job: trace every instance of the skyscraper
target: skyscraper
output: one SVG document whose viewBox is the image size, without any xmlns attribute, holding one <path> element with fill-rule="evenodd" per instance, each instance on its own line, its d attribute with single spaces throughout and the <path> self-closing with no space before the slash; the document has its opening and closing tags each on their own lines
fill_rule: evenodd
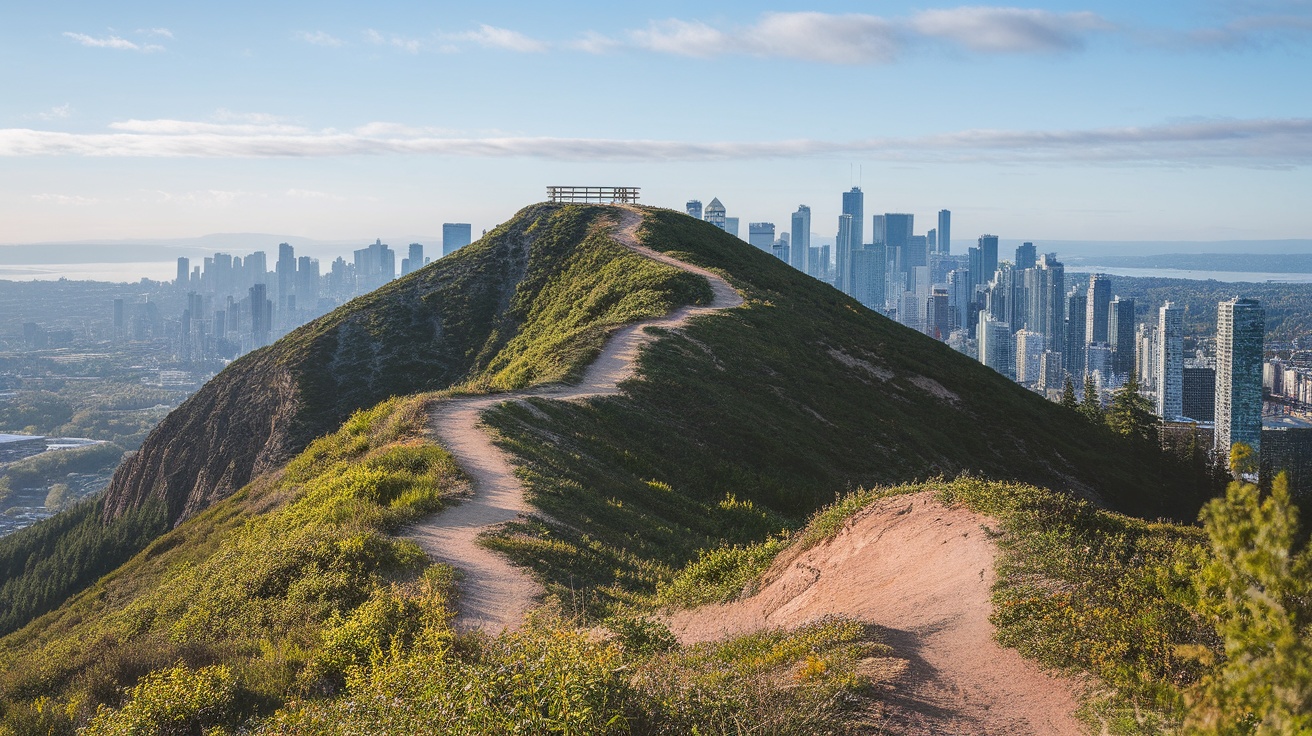
<svg viewBox="0 0 1312 736">
<path fill-rule="evenodd" d="M 852 296 L 870 309 L 880 309 L 884 308 L 885 290 L 885 258 L 883 245 L 868 245 L 854 250 L 850 253 L 851 263 Z"/>
<path fill-rule="evenodd" d="M 700 220 L 702 217 L 702 204 L 700 200 L 693 199 L 688 201 L 686 204 L 686 211 L 688 215 Z"/>
<path fill-rule="evenodd" d="M 1163 420 L 1172 421 L 1183 415 L 1183 378 L 1184 360 L 1183 337 L 1183 310 L 1168 301 L 1159 309 L 1157 337 L 1156 384 L 1156 412 Z"/>
<path fill-rule="evenodd" d="M 1108 342 L 1108 311 L 1111 298 L 1111 287 L 1110 282 L 1104 274 L 1094 274 L 1090 276 L 1086 305 L 1087 311 L 1086 315 L 1085 340 L 1086 344 L 1098 342 L 1103 343 Z"/>
<path fill-rule="evenodd" d="M 998 251 L 999 239 L 997 235 L 986 235 L 979 236 L 978 243 L 980 254 L 980 265 L 979 284 L 986 284 L 992 280 L 998 269 Z"/>
<path fill-rule="evenodd" d="M 851 255 L 853 248 L 853 217 L 850 213 L 840 214 L 835 253 L 836 275 L 834 286 L 846 294 L 851 294 Z"/>
<path fill-rule="evenodd" d="M 739 217 L 726 217 L 724 219 L 724 230 L 728 233 L 736 237 L 739 237 Z"/>
<path fill-rule="evenodd" d="M 871 242 L 878 244 L 887 244 L 887 228 L 886 215 L 878 214 L 872 217 L 872 237 Z"/>
<path fill-rule="evenodd" d="M 938 252 L 945 255 L 950 254 L 951 250 L 950 222 L 951 216 L 950 210 L 943 209 L 938 212 L 938 225 L 937 230 Z"/>
<path fill-rule="evenodd" d="M 402 259 L 402 268 L 401 275 L 404 276 L 412 272 L 420 269 L 424 264 L 423 248 L 422 244 L 416 243 L 411 243 L 408 247 L 408 256 Z"/>
<path fill-rule="evenodd" d="M 853 219 L 850 241 L 852 249 L 861 247 L 865 242 L 863 238 L 864 208 L 864 196 L 862 190 L 858 187 L 853 187 L 850 191 L 843 193 L 842 198 L 842 214 L 852 215 Z"/>
<path fill-rule="evenodd" d="M 800 205 L 791 218 L 790 262 L 793 267 L 804 272 L 808 269 L 806 262 L 810 244 L 810 221 L 811 215 L 809 205 Z"/>
<path fill-rule="evenodd" d="M 1083 384 L 1085 373 L 1085 356 L 1087 312 L 1087 293 L 1073 287 L 1065 298 L 1065 314 L 1066 318 L 1063 355 L 1065 367 L 1077 387 Z"/>
<path fill-rule="evenodd" d="M 979 322 L 977 330 L 978 358 L 980 362 L 1009 378 L 1015 380 L 1015 374 L 1013 358 L 1012 333 L 1008 324 L 993 318 L 983 311 L 979 315 Z"/>
<path fill-rule="evenodd" d="M 1260 452 L 1262 400 L 1262 373 L 1264 330 L 1264 310 L 1256 299 L 1237 298 L 1219 303 L 1216 348 L 1215 429 L 1215 449 L 1227 456 L 1234 443 L 1246 443 L 1256 452 Z"/>
<path fill-rule="evenodd" d="M 1120 377 L 1127 377 L 1135 370 L 1135 303 L 1133 299 L 1122 298 L 1118 296 L 1109 303 L 1108 312 L 1108 340 L 1113 352 L 1111 369 L 1114 374 Z"/>
<path fill-rule="evenodd" d="M 190 265 L 188 257 L 177 257 L 177 274 L 175 282 L 175 286 L 181 288 L 189 286 L 190 272 Z"/>
<path fill-rule="evenodd" d="M 1019 270 L 1030 269 L 1035 267 L 1037 262 L 1037 253 L 1036 248 L 1032 242 L 1024 242 L 1022 245 L 1017 247 L 1015 258 L 1015 268 Z"/>
<path fill-rule="evenodd" d="M 710 203 L 705 208 L 703 216 L 704 220 L 724 230 L 726 226 L 726 209 L 717 197 L 712 199 Z"/>
<path fill-rule="evenodd" d="M 446 256 L 467 245 L 472 241 L 472 226 L 468 223 L 443 223 L 442 228 L 442 255 Z"/>
<path fill-rule="evenodd" d="M 748 242 L 752 245 L 768 253 L 772 252 L 775 239 L 775 227 L 774 223 L 766 222 L 753 222 L 749 224 L 749 237 Z"/>
<path fill-rule="evenodd" d="M 286 306 L 288 299 L 294 292 L 296 269 L 296 260 L 293 246 L 287 243 L 280 243 L 279 248 L 279 256 L 275 266 L 277 277 L 278 297 L 280 305 Z"/>
</svg>

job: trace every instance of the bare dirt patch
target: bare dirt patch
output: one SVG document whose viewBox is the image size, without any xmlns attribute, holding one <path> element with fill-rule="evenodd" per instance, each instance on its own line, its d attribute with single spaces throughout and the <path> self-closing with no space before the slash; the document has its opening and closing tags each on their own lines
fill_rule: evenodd
<svg viewBox="0 0 1312 736">
<path fill-rule="evenodd" d="M 883 499 L 856 516 L 833 538 L 777 561 L 761 590 L 749 599 L 672 614 L 669 625 L 683 643 L 717 640 L 765 628 L 791 629 L 826 616 L 845 615 L 876 626 L 899 655 L 910 658 L 908 666 L 894 681 L 879 719 L 889 734 L 1080 734 L 1086 732 L 1074 716 L 1080 684 L 1054 675 L 994 641 L 989 619 L 996 547 L 986 531 L 991 521 L 966 509 L 941 505 L 926 493 Z"/>
</svg>

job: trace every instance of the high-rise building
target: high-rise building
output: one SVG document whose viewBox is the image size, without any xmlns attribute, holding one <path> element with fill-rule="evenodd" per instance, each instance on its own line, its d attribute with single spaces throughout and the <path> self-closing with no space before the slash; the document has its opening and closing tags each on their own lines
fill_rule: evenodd
<svg viewBox="0 0 1312 736">
<path fill-rule="evenodd" d="M 1019 270 L 1031 269 L 1036 267 L 1037 261 L 1037 253 L 1036 248 L 1032 242 L 1025 242 L 1017 248 L 1015 258 L 1015 268 Z"/>
<path fill-rule="evenodd" d="M 472 225 L 468 223 L 443 223 L 442 228 L 442 255 L 447 256 L 472 242 Z"/>
<path fill-rule="evenodd" d="M 979 315 L 979 323 L 977 329 L 978 357 L 979 361 L 1003 375 L 1015 381 L 1015 373 L 1012 342 L 1013 336 L 1010 327 L 1007 323 L 997 320 L 982 311 Z"/>
<path fill-rule="evenodd" d="M 969 305 L 973 301 L 974 293 L 974 285 L 970 279 L 969 269 L 954 269 L 948 273 L 947 281 L 948 285 L 949 303 L 952 310 L 953 319 L 951 329 L 962 329 L 968 326 Z"/>
<path fill-rule="evenodd" d="M 937 253 L 937 228 L 932 228 L 927 231 L 926 236 L 929 251 L 932 255 Z"/>
<path fill-rule="evenodd" d="M 280 305 L 286 306 L 288 299 L 294 292 L 296 269 L 296 259 L 293 246 L 287 243 L 280 243 L 279 248 L 279 256 L 275 266 L 277 277 L 278 297 Z"/>
<path fill-rule="evenodd" d="M 725 217 L 724 219 L 724 230 L 732 236 L 739 237 L 739 217 Z"/>
<path fill-rule="evenodd" d="M 1119 378 L 1128 377 L 1135 369 L 1135 300 L 1118 296 L 1109 303 L 1108 312 L 1108 343 L 1112 346 L 1113 354 L 1111 370 Z"/>
<path fill-rule="evenodd" d="M 1086 302 L 1085 343 L 1104 342 L 1109 342 L 1108 331 L 1109 306 L 1111 299 L 1111 287 L 1110 282 L 1104 274 L 1092 274 L 1090 278 Z"/>
<path fill-rule="evenodd" d="M 940 341 L 946 340 L 950 334 L 952 327 L 952 319 L 949 295 L 947 289 L 940 287 L 934 287 L 927 302 L 924 323 L 924 333 Z"/>
<path fill-rule="evenodd" d="M 1065 327 L 1065 348 L 1061 354 L 1061 358 L 1065 363 L 1065 369 L 1077 385 L 1084 383 L 1084 345 L 1085 321 L 1089 315 L 1087 305 L 1090 296 L 1079 289 L 1071 289 L 1065 299 L 1065 309 L 1067 320 Z"/>
<path fill-rule="evenodd" d="M 1028 299 L 1026 328 L 1044 335 L 1049 348 L 1063 353 L 1066 315 L 1064 265 L 1056 259 L 1056 254 L 1049 253 L 1040 256 L 1035 267 L 1023 271 L 1024 294 Z"/>
<path fill-rule="evenodd" d="M 943 209 L 938 212 L 938 225 L 937 229 L 938 235 L 938 252 L 945 255 L 950 254 L 951 250 L 951 229 L 950 225 L 951 213 L 948 209 Z"/>
<path fill-rule="evenodd" d="M 712 199 L 710 203 L 706 205 L 703 215 L 703 219 L 708 222 L 723 230 L 725 229 L 726 209 L 717 197 Z"/>
<path fill-rule="evenodd" d="M 1015 362 L 1016 366 L 1016 381 L 1025 384 L 1038 384 L 1041 368 L 1041 360 L 1047 346 L 1044 336 L 1031 330 L 1023 329 L 1015 332 L 1016 346 Z"/>
<path fill-rule="evenodd" d="M 853 215 L 845 213 L 839 216 L 838 234 L 836 239 L 835 254 L 836 275 L 835 286 L 841 291 L 850 295 L 852 291 L 851 284 L 851 254 L 853 250 Z"/>
<path fill-rule="evenodd" d="M 998 249 L 999 239 L 997 235 L 986 235 L 979 236 L 978 242 L 980 265 L 979 279 L 978 283 L 982 285 L 992 280 L 998 269 Z"/>
<path fill-rule="evenodd" d="M 871 242 L 877 244 L 887 244 L 887 226 L 886 215 L 878 214 L 872 217 L 872 237 Z"/>
<path fill-rule="evenodd" d="M 395 278 L 395 253 L 386 244 L 382 244 L 380 239 L 366 248 L 354 251 L 355 270 L 358 293 L 366 293 L 378 288 Z"/>
<path fill-rule="evenodd" d="M 175 282 L 175 286 L 181 288 L 189 286 L 190 272 L 190 265 L 188 257 L 177 257 L 177 274 Z"/>
<path fill-rule="evenodd" d="M 408 253 L 407 257 L 402 259 L 402 271 L 401 275 L 404 276 L 423 267 L 424 263 L 423 245 L 418 243 L 411 243 L 408 247 Z"/>
<path fill-rule="evenodd" d="M 249 287 L 249 309 L 253 343 L 252 348 L 257 348 L 268 344 L 272 325 L 273 311 L 273 304 L 267 297 L 267 286 L 261 282 Z"/>
<path fill-rule="evenodd" d="M 1182 416 L 1198 422 L 1215 422 L 1216 373 L 1215 369 L 1208 367 L 1185 367 L 1182 372 Z"/>
<path fill-rule="evenodd" d="M 749 237 L 748 242 L 752 245 L 768 253 L 772 252 L 775 239 L 775 227 L 774 223 L 766 222 L 751 222 L 749 225 Z"/>
<path fill-rule="evenodd" d="M 797 211 L 791 216 L 790 264 L 796 269 L 806 272 L 808 268 L 806 262 L 810 244 L 810 223 L 811 215 L 809 205 L 799 205 Z"/>
<path fill-rule="evenodd" d="M 1233 445 L 1242 442 L 1260 452 L 1262 420 L 1262 374 L 1264 335 L 1264 310 L 1256 299 L 1237 298 L 1219 303 L 1216 340 L 1215 445 L 1217 451 L 1227 456 Z"/>
<path fill-rule="evenodd" d="M 320 274 L 319 260 L 306 256 L 302 256 L 298 258 L 295 288 L 295 293 L 297 297 L 297 303 L 302 310 L 312 310 L 316 308 L 319 296 Z"/>
<path fill-rule="evenodd" d="M 1183 406 L 1183 382 L 1184 360 L 1183 337 L 1183 310 L 1168 301 L 1160 308 L 1156 340 L 1156 404 L 1157 414 L 1166 421 L 1173 421 L 1184 415 Z"/>
<path fill-rule="evenodd" d="M 687 201 L 686 206 L 686 213 L 696 219 L 702 219 L 702 212 L 703 210 L 701 201 L 696 199 Z"/>
<path fill-rule="evenodd" d="M 852 296 L 868 308 L 879 310 L 884 307 L 885 264 L 884 245 L 868 245 L 863 247 L 854 249 L 850 255 L 851 263 Z"/>
<path fill-rule="evenodd" d="M 866 243 L 863 237 L 864 209 L 864 195 L 860 187 L 853 187 L 847 192 L 842 194 L 842 214 L 851 215 L 853 219 L 851 229 L 850 243 L 853 249 L 859 248 Z"/>
</svg>

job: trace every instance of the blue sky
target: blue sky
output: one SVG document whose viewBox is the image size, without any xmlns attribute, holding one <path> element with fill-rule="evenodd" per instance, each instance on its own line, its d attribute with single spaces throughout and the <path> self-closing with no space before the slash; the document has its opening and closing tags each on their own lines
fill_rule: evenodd
<svg viewBox="0 0 1312 736">
<path fill-rule="evenodd" d="M 216 232 L 268 232 L 332 240 L 417 237 L 438 233 L 444 220 L 491 227 L 556 183 L 641 185 L 647 202 L 670 206 L 718 195 L 741 220 L 785 222 L 797 203 L 810 204 L 817 234 L 835 229 L 841 194 L 860 172 L 867 212 L 910 211 L 923 232 L 936 209 L 950 207 L 959 244 L 983 232 L 1032 239 L 1245 239 L 1312 238 L 1312 0 L 1048 3 L 1013 6 L 852 2 L 782 6 L 742 2 L 635 4 L 588 3 L 28 3 L 0 10 L 0 242 L 193 236 Z"/>
</svg>

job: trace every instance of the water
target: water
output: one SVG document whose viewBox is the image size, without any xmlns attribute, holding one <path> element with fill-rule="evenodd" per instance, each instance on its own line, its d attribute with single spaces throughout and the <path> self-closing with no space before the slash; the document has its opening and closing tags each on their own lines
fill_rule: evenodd
<svg viewBox="0 0 1312 736">
<path fill-rule="evenodd" d="M 1196 280 L 1214 280 L 1222 282 L 1265 283 L 1312 283 L 1312 273 L 1273 273 L 1230 271 L 1215 271 L 1159 268 L 1136 268 L 1073 265 L 1066 267 L 1069 273 L 1102 273 L 1110 275 L 1145 278 L 1166 278 Z"/>
<path fill-rule="evenodd" d="M 25 264 L 13 265 L 0 263 L 0 280 L 23 281 L 51 281 L 63 278 L 75 281 L 125 282 L 136 283 L 144 277 L 159 281 L 172 281 L 176 276 L 176 261 L 166 262 L 85 263 L 67 264 Z"/>
</svg>

